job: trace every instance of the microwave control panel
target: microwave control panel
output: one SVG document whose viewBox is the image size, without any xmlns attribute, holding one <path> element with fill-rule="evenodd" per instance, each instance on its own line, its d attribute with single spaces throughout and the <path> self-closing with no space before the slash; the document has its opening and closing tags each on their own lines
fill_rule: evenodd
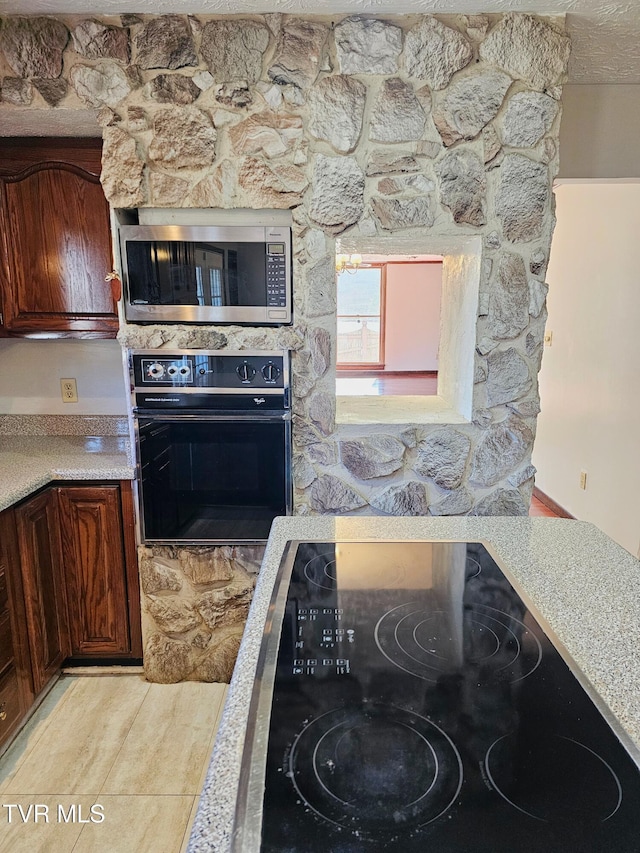
<svg viewBox="0 0 640 853">
<path fill-rule="evenodd" d="M 287 301 L 286 251 L 286 246 L 284 242 L 269 242 L 266 244 L 267 294 L 267 307 L 286 307 Z"/>
</svg>

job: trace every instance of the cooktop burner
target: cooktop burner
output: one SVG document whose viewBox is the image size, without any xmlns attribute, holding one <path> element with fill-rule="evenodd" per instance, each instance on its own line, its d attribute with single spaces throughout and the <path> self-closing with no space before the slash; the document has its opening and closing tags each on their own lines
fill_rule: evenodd
<svg viewBox="0 0 640 853">
<path fill-rule="evenodd" d="M 468 853 L 638 853 L 637 815 L 640 808 L 640 771 L 485 547 L 478 543 L 440 542 L 293 543 L 281 569 L 281 589 L 274 594 L 272 635 L 264 640 L 261 658 L 263 693 L 256 692 L 250 715 L 261 701 L 262 713 L 256 717 L 247 792 L 242 790 L 232 849 L 297 853 L 374 853 L 380 851 Z M 270 718 L 263 710 L 272 686 Z M 261 824 L 259 837 L 245 828 Z"/>
<path fill-rule="evenodd" d="M 318 816 L 340 829 L 347 829 L 357 838 L 377 841 L 397 835 L 397 826 L 401 825 L 405 831 L 435 821 L 452 806 L 462 783 L 462 762 L 456 747 L 445 733 L 429 719 L 401 708 L 372 704 L 357 708 L 337 708 L 307 723 L 295 739 L 289 756 L 287 773 L 302 802 Z M 397 757 L 412 753 L 416 759 L 416 773 L 405 779 L 405 766 Z"/>
<path fill-rule="evenodd" d="M 330 591 L 336 590 L 338 585 L 338 560 L 333 552 L 315 554 L 304 565 L 303 570 L 305 579 L 313 586 Z M 402 587 L 404 580 L 404 574 L 401 566 L 396 563 L 386 566 L 375 561 L 370 563 L 367 575 L 367 584 L 372 590 Z"/>
<path fill-rule="evenodd" d="M 447 612 L 437 610 L 425 610 L 419 602 L 410 602 L 393 608 L 382 616 L 375 626 L 375 640 L 380 651 L 390 662 L 404 671 L 423 679 L 436 682 L 442 674 L 456 667 L 459 662 L 458 651 L 450 641 Z M 478 677 L 484 680 L 503 680 L 515 682 L 524 678 L 536 669 L 542 658 L 542 649 L 539 640 L 523 623 L 508 613 L 482 604 L 465 608 L 463 619 L 463 658 L 469 665 L 478 667 Z"/>
</svg>

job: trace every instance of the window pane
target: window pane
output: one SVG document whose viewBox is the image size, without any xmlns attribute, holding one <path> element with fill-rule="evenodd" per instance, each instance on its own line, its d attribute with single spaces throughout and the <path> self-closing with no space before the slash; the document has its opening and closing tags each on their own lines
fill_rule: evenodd
<svg viewBox="0 0 640 853">
<path fill-rule="evenodd" d="M 337 363 L 378 363 L 380 359 L 380 317 L 352 317 L 346 318 L 338 317 L 337 322 Z"/>
<path fill-rule="evenodd" d="M 344 272 L 337 276 L 337 314 L 341 316 L 380 315 L 380 287 L 381 271 L 379 267 L 359 269 L 352 273 Z"/>
</svg>

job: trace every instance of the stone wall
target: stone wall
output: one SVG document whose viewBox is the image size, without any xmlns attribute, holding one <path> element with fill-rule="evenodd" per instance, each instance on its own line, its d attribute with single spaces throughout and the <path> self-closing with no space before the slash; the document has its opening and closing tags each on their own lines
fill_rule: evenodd
<svg viewBox="0 0 640 853">
<path fill-rule="evenodd" d="M 554 222 L 552 182 L 557 171 L 561 89 L 570 51 L 562 20 L 509 13 L 504 15 L 301 18 L 277 14 L 241 18 L 174 15 L 97 20 L 62 18 L 4 19 L 0 35 L 2 83 L 0 113 L 20 106 L 44 111 L 65 107 L 97 110 L 104 136 L 103 187 L 113 208 L 147 208 L 215 208 L 290 209 L 293 217 L 294 325 L 281 328 L 122 326 L 121 344 L 148 347 L 263 348 L 286 347 L 293 351 L 295 512 L 299 513 L 470 514 L 526 514 L 533 486 L 531 454 L 539 405 L 537 386 L 546 316 L 544 280 Z M 439 240 L 468 242 L 470 235 L 481 241 L 471 416 L 456 423 L 400 423 L 357 427 L 335 424 L 335 240 L 390 247 L 398 240 L 418 251 L 433 251 Z M 155 592 L 144 586 L 150 670 L 160 678 L 163 654 L 153 651 L 168 636 L 176 659 L 211 628 L 198 601 L 210 591 L 171 564 L 182 585 Z M 174 591 L 179 599 L 188 586 L 184 607 L 201 621 L 166 614 Z M 191 652 L 188 664 L 177 666 L 191 677 L 208 677 Z M 145 551 L 142 567 L 154 561 Z"/>
<path fill-rule="evenodd" d="M 186 680 L 229 682 L 233 670 L 252 596 L 256 576 L 265 547 L 217 547 L 140 546 L 138 554 L 143 605 L 144 666 L 147 679 L 154 682 L 168 683 Z"/>
</svg>

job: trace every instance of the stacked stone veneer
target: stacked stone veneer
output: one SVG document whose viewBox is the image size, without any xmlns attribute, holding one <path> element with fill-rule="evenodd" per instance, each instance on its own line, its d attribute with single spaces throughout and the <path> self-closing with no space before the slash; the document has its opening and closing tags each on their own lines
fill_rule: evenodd
<svg viewBox="0 0 640 853">
<path fill-rule="evenodd" d="M 256 574 L 264 550 L 262 546 L 236 548 L 227 546 L 218 548 L 194 547 L 140 546 L 138 555 L 144 604 L 143 626 L 145 674 L 153 682 L 170 682 L 189 680 L 228 682 L 233 670 L 252 596 Z"/>
<path fill-rule="evenodd" d="M 301 18 L 277 14 L 250 17 L 124 16 L 118 19 L 7 18 L 0 29 L 1 115 L 12 109 L 97 109 L 104 136 L 103 187 L 112 207 L 291 209 L 293 219 L 294 325 L 280 329 L 188 326 L 122 326 L 119 340 L 128 347 L 291 348 L 293 363 L 295 512 L 316 513 L 465 514 L 526 514 L 533 485 L 531 454 L 539 405 L 537 386 L 546 316 L 544 280 L 554 222 L 552 182 L 557 171 L 561 89 L 570 50 L 562 21 L 509 13 L 504 15 Z M 432 251 L 440 239 L 479 237 L 482 241 L 471 420 L 461 424 L 401 424 L 355 428 L 335 425 L 335 236 L 354 244 L 392 246 L 395 237 L 416 251 Z M 259 554 L 241 549 L 142 549 L 141 554 L 147 670 L 153 680 L 221 677 L 232 659 Z M 229 611 L 216 609 L 219 601 L 231 602 Z"/>
</svg>

